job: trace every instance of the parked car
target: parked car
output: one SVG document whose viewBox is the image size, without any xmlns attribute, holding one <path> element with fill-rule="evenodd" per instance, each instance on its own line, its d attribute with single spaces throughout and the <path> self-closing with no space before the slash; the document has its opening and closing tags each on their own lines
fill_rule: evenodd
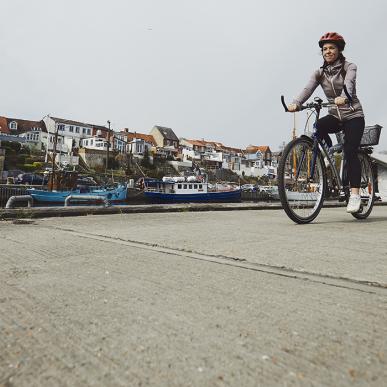
<svg viewBox="0 0 387 387">
<path fill-rule="evenodd" d="M 20 174 L 16 177 L 15 182 L 17 184 L 42 185 L 43 185 L 47 184 L 48 180 L 47 176 L 45 176 L 33 173 L 23 173 L 21 174 Z"/>
<path fill-rule="evenodd" d="M 257 191 L 257 187 L 253 184 L 245 184 L 241 186 L 242 191 L 252 192 L 256 192 Z"/>
<path fill-rule="evenodd" d="M 9 177 L 17 178 L 17 176 L 24 173 L 25 172 L 19 169 L 13 169 L 15 170 L 11 170 L 5 171 L 8 178 Z"/>
</svg>

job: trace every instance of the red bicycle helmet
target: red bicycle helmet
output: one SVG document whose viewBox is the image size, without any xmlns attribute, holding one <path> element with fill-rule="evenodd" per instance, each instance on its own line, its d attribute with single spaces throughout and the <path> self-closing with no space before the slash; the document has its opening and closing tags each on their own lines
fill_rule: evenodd
<svg viewBox="0 0 387 387">
<path fill-rule="evenodd" d="M 339 50 L 343 52 L 346 43 L 345 42 L 344 38 L 339 34 L 335 32 L 329 32 L 325 34 L 320 38 L 319 43 L 320 48 L 322 48 L 325 43 L 332 43 L 338 46 Z"/>
</svg>

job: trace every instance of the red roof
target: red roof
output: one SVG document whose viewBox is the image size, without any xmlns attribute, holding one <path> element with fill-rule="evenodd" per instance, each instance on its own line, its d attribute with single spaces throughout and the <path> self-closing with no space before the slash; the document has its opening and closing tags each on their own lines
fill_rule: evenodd
<svg viewBox="0 0 387 387">
<path fill-rule="evenodd" d="M 10 132 L 8 126 L 7 119 L 4 117 L 0 116 L 0 133 L 3 133 L 10 134 Z"/>
<path fill-rule="evenodd" d="M 255 152 L 260 151 L 262 153 L 264 153 L 268 151 L 270 152 L 270 150 L 269 146 L 257 146 L 251 145 L 247 147 L 246 150 L 247 153 L 257 153 Z"/>
<path fill-rule="evenodd" d="M 20 119 L 10 118 L 4 117 L 0 117 L 0 132 L 9 134 L 13 134 L 17 135 L 23 133 L 31 131 L 34 128 L 40 128 L 41 131 L 46 132 L 47 132 L 46 126 L 44 122 L 42 120 L 40 121 L 35 121 Z M 10 128 L 10 123 L 11 123 L 14 122 L 17 124 L 17 128 L 15 131 L 11 131 Z"/>
<path fill-rule="evenodd" d="M 207 144 L 203 141 L 197 140 L 185 140 L 189 143 L 193 145 L 200 146 L 204 146 Z"/>
<path fill-rule="evenodd" d="M 134 138 L 139 139 L 141 139 L 148 143 L 153 144 L 151 145 L 156 146 L 156 141 L 155 141 L 153 136 L 151 135 L 135 132 L 128 132 L 124 131 L 120 133 L 127 136 L 127 142 L 129 142 L 133 140 Z"/>
<path fill-rule="evenodd" d="M 241 153 L 245 152 L 242 149 L 231 147 L 224 146 L 222 143 L 213 141 L 197 140 L 185 140 L 188 142 L 193 145 L 200 146 L 206 146 L 211 145 L 215 150 L 232 152 L 237 153 Z"/>
</svg>

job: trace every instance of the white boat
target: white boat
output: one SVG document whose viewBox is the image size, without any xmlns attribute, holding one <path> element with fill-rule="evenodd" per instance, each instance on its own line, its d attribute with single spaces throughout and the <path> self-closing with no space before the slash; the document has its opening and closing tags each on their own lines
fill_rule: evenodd
<svg viewBox="0 0 387 387">
<path fill-rule="evenodd" d="M 313 202 L 317 200 L 320 194 L 318 191 L 307 192 L 291 191 L 287 189 L 286 190 L 286 195 L 288 200 L 295 201 L 306 202 L 313 201 Z M 272 185 L 271 190 L 268 191 L 272 197 L 272 198 L 276 200 L 280 200 L 278 188 L 278 186 L 273 186 Z"/>
<path fill-rule="evenodd" d="M 203 176 L 199 175 L 200 176 L 192 176 L 184 177 L 180 176 L 174 177 L 165 177 L 161 180 L 151 179 L 144 179 L 144 194 L 147 199 L 152 202 L 169 202 L 173 203 L 182 202 L 236 202 L 241 200 L 241 190 L 239 186 L 233 186 L 229 184 L 217 184 L 213 185 L 209 184 Z"/>
</svg>

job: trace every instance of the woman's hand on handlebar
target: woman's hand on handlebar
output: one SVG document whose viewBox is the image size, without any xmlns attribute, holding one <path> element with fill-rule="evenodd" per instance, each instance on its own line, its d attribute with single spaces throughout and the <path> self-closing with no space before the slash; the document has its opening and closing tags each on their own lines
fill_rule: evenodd
<svg viewBox="0 0 387 387">
<path fill-rule="evenodd" d="M 292 103 L 292 104 L 287 105 L 287 108 L 289 112 L 295 112 L 299 110 L 299 108 L 297 104 Z"/>
<path fill-rule="evenodd" d="M 338 106 L 344 105 L 344 104 L 348 103 L 348 102 L 347 98 L 340 96 L 335 98 L 334 103 Z"/>
</svg>

